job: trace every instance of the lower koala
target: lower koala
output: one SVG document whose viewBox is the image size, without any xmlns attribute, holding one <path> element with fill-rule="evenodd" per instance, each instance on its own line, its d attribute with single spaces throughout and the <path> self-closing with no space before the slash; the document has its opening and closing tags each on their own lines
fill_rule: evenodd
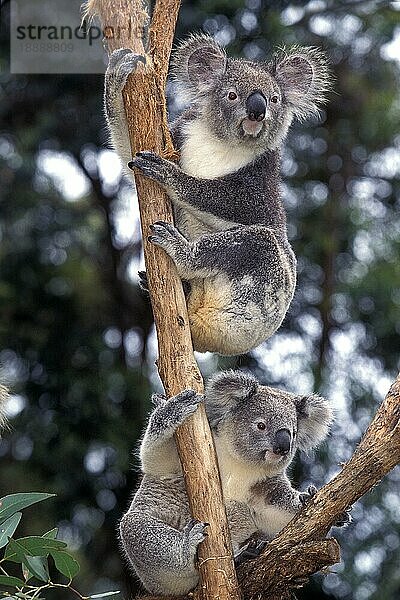
<svg viewBox="0 0 400 600">
<path fill-rule="evenodd" d="M 143 479 L 128 511 L 121 520 L 120 537 L 125 554 L 146 589 L 153 594 L 176 595 L 185 594 L 197 585 L 198 577 L 195 562 L 197 548 L 206 534 L 207 524 L 191 519 L 180 463 L 173 436 L 177 428 L 197 409 L 199 402 L 204 401 L 215 442 L 234 553 L 239 555 L 249 539 L 270 540 L 286 525 L 316 490 L 312 487 L 302 493 L 293 488 L 286 474 L 286 470 L 298 449 L 307 450 L 315 446 L 326 437 L 332 417 L 332 412 L 327 401 L 317 395 L 302 396 L 259 385 L 256 379 L 239 371 L 227 371 L 213 376 L 207 385 L 205 399 L 189 389 L 168 400 L 163 397 L 156 396 L 157 406 L 152 413 L 141 445 L 140 454 Z"/>
</svg>

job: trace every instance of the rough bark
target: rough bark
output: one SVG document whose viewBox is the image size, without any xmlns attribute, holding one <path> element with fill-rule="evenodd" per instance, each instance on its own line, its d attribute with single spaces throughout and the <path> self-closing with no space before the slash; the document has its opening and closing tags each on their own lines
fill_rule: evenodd
<svg viewBox="0 0 400 600">
<path fill-rule="evenodd" d="M 147 65 L 129 78 L 123 93 L 133 156 L 138 150 L 151 149 L 168 158 L 176 156 L 168 129 L 166 114 L 165 85 L 176 20 L 181 0 L 157 0 L 148 32 L 148 46 L 144 48 L 142 35 L 148 24 L 148 17 L 140 0 L 92 0 L 86 4 L 87 14 L 99 16 L 105 33 L 109 52 L 121 47 L 129 47 L 141 54 L 146 54 Z M 159 348 L 158 370 L 168 397 L 188 388 L 203 392 L 202 379 L 194 357 L 185 300 L 180 279 L 172 262 L 164 251 L 148 243 L 149 225 L 159 220 L 172 222 L 172 212 L 169 199 L 157 184 L 135 172 L 135 178 L 140 210 L 146 267 Z M 208 536 L 199 549 L 199 569 L 201 582 L 195 595 L 206 600 L 239 600 L 239 592 L 231 551 L 231 546 L 213 440 L 203 406 L 176 433 L 176 441 L 183 468 L 191 510 L 194 517 L 209 523 Z"/>
</svg>

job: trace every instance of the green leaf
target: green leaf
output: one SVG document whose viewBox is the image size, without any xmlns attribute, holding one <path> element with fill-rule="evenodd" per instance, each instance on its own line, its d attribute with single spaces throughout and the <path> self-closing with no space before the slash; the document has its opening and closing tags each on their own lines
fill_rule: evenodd
<svg viewBox="0 0 400 600">
<path fill-rule="evenodd" d="M 96 599 L 108 597 L 117 595 L 121 593 L 120 591 L 109 591 L 111 592 L 100 593 L 102 594 L 97 594 L 89 596 L 90 599 Z"/>
<path fill-rule="evenodd" d="M 28 567 L 29 570 L 36 578 L 45 582 L 49 581 L 49 575 L 47 563 L 47 560 L 42 558 L 41 556 L 26 556 L 24 560 L 24 564 Z"/>
<path fill-rule="evenodd" d="M 20 548 L 20 552 L 14 557 L 14 553 L 16 550 L 15 546 L 6 549 L 5 558 L 7 560 L 15 562 L 21 562 L 20 556 L 21 552 L 25 555 L 32 556 L 46 556 L 53 550 L 61 550 L 68 545 L 64 542 L 39 536 L 29 536 L 27 537 L 18 539 L 13 541 L 17 542 Z"/>
<path fill-rule="evenodd" d="M 5 521 L 0 526 L 0 548 L 2 548 L 8 544 L 8 538 L 12 536 L 16 530 L 22 516 L 22 512 L 17 512 Z"/>
<path fill-rule="evenodd" d="M 54 494 L 31 492 L 33 493 L 21 493 L 9 495 L 2 498 L 0 498 L 0 525 L 6 521 L 12 515 L 33 504 L 55 496 Z"/>
<path fill-rule="evenodd" d="M 19 563 L 23 563 L 25 556 L 24 548 L 21 547 L 14 539 L 10 538 L 5 552 L 4 559 L 10 561 Z"/>
<path fill-rule="evenodd" d="M 76 576 L 80 569 L 79 563 L 70 555 L 66 552 L 61 551 L 59 552 L 51 552 L 56 567 L 58 571 L 70 580 L 72 580 Z"/>
<path fill-rule="evenodd" d="M 55 528 L 45 533 L 42 537 L 45 538 L 56 539 L 57 537 L 58 532 L 58 528 Z"/>
<path fill-rule="evenodd" d="M 22 587 L 25 585 L 24 581 L 16 577 L 10 576 L 0 575 L 0 585 L 8 586 L 10 587 L 14 587 L 18 586 Z"/>
<path fill-rule="evenodd" d="M 6 549 L 6 559 L 15 562 L 21 563 L 25 572 L 24 566 L 31 574 L 38 579 L 47 582 L 49 579 L 49 575 L 47 561 L 46 557 L 38 556 L 31 556 L 27 555 L 27 551 L 19 541 L 10 538 L 9 543 Z M 31 577 L 28 576 L 27 579 Z"/>
</svg>

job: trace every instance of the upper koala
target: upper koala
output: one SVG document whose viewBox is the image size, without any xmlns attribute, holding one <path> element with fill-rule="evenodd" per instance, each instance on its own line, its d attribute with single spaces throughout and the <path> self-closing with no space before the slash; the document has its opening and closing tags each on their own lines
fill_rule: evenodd
<svg viewBox="0 0 400 600">
<path fill-rule="evenodd" d="M 316 488 L 300 494 L 291 485 L 285 472 L 297 449 L 307 450 L 315 446 L 326 437 L 332 417 L 332 412 L 327 401 L 317 395 L 301 396 L 260 385 L 255 378 L 240 371 L 229 371 L 216 374 L 208 383 L 204 400 L 216 447 L 233 548 L 236 555 L 250 537 L 268 540 L 275 536 L 290 520 L 309 498 Z M 196 410 L 202 398 L 190 389 L 168 400 L 162 397 L 155 398 L 156 407 L 150 417 L 140 450 L 143 479 L 128 511 L 122 519 L 120 527 L 121 542 L 126 556 L 147 590 L 155 594 L 184 595 L 197 584 L 198 576 L 195 566 L 196 548 L 204 538 L 206 524 L 191 519 L 181 468 L 173 436 L 178 426 Z"/>
<path fill-rule="evenodd" d="M 150 152 L 141 152 L 128 164 L 160 183 L 167 191 L 173 202 L 176 228 L 161 221 L 153 225 L 150 240 L 164 249 L 173 259 L 186 286 L 188 309 L 194 346 L 198 351 L 213 351 L 228 355 L 247 352 L 272 335 L 281 324 L 293 296 L 296 280 L 296 260 L 287 238 L 285 214 L 280 195 L 280 147 L 294 117 L 303 119 L 316 112 L 328 87 L 329 74 L 323 54 L 318 49 L 297 47 L 278 53 L 270 63 L 259 63 L 227 57 L 223 49 L 209 36 L 195 34 L 182 44 L 173 54 L 172 71 L 180 96 L 190 104 L 171 126 L 175 145 L 180 151 L 179 166 Z M 125 164 L 131 157 L 121 92 L 129 74 L 144 58 L 122 48 L 113 53 L 106 76 L 105 106 L 113 143 Z"/>
</svg>

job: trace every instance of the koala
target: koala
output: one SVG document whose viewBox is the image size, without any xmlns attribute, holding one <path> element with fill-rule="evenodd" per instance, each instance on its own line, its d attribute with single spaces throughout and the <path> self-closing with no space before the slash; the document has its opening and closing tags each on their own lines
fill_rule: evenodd
<svg viewBox="0 0 400 600">
<path fill-rule="evenodd" d="M 297 450 L 309 450 L 325 438 L 332 418 L 332 411 L 327 401 L 317 395 L 303 396 L 260 385 L 254 377 L 239 371 L 228 371 L 214 375 L 208 382 L 204 398 L 191 390 L 187 390 L 168 400 L 160 396 L 155 397 L 156 406 L 150 417 L 140 448 L 140 455 L 143 478 L 129 509 L 120 522 L 120 538 L 125 555 L 146 589 L 153 594 L 184 595 L 198 584 L 198 573 L 195 567 L 196 550 L 206 535 L 207 524 L 191 518 L 181 467 L 174 439 L 175 430 L 197 409 L 199 402 L 204 401 L 216 448 L 223 490 L 234 553 L 239 556 L 247 541 L 255 537 L 264 542 L 273 538 L 292 518 L 316 490 L 312 485 L 307 492 L 299 492 L 292 487 L 286 472 Z"/>
<path fill-rule="evenodd" d="M 270 62 L 260 63 L 227 57 L 223 49 L 208 35 L 193 35 L 174 51 L 172 63 L 172 74 L 177 85 L 177 95 L 189 105 L 170 126 L 175 146 L 180 152 L 179 165 L 148 151 L 138 153 L 132 160 L 121 93 L 128 76 L 144 58 L 126 49 L 116 50 L 111 57 L 105 80 L 105 110 L 114 147 L 123 161 L 164 187 L 172 201 L 176 227 L 164 222 L 153 223 L 149 240 L 165 250 L 173 260 L 184 283 L 194 348 L 200 352 L 211 351 L 226 355 L 235 355 L 247 352 L 269 338 L 281 325 L 294 293 L 296 282 L 296 260 L 287 237 L 286 218 L 280 191 L 280 149 L 293 118 L 303 119 L 316 113 L 328 90 L 330 77 L 324 54 L 316 48 L 296 46 L 287 51 L 280 51 Z"/>
</svg>

